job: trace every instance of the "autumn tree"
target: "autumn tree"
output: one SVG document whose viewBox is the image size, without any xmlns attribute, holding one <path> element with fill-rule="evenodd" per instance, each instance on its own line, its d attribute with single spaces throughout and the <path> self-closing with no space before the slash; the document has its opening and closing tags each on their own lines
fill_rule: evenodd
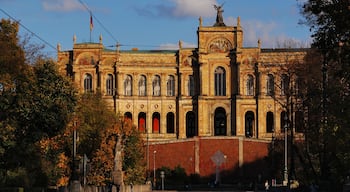
<svg viewBox="0 0 350 192">
<path fill-rule="evenodd" d="M 24 175 L 19 172 L 25 172 L 17 165 L 23 165 L 17 162 L 19 161 L 10 154 L 14 152 L 14 148 L 19 145 L 17 133 L 21 133 L 16 117 L 16 106 L 18 99 L 18 93 L 23 91 L 28 83 L 32 82 L 30 77 L 31 73 L 31 69 L 25 64 L 25 54 L 23 50 L 19 45 L 20 40 L 18 36 L 19 24 L 8 20 L 2 19 L 0 23 L 0 78 L 0 121 L 2 133 L 1 139 L 0 168 L 0 175 L 1 185 L 8 185 L 12 183 L 11 179 L 16 177 L 18 178 Z"/>
<path fill-rule="evenodd" d="M 50 177 L 47 173 L 51 171 L 52 166 L 46 166 L 49 161 L 56 162 L 55 154 L 49 155 L 44 157 L 49 157 L 46 162 L 41 157 L 40 149 L 37 143 L 43 140 L 51 139 L 63 132 L 65 127 L 69 120 L 69 115 L 74 109 L 76 101 L 74 89 L 69 80 L 59 75 L 54 63 L 46 60 L 38 60 L 35 66 L 27 68 L 32 72 L 25 75 L 26 82 L 16 81 L 16 89 L 13 93 L 11 107 L 7 113 L 14 123 L 15 129 L 15 136 L 14 140 L 16 144 L 13 148 L 6 153 L 7 161 L 7 168 L 16 170 L 20 168 L 23 171 L 22 180 L 24 186 L 46 186 L 50 181 Z"/>
<path fill-rule="evenodd" d="M 140 183 L 144 182 L 145 168 L 143 153 L 143 147 L 142 138 L 131 122 L 119 114 L 117 115 L 112 111 L 104 101 L 99 93 L 95 94 L 89 93 L 82 96 L 77 109 L 76 114 L 78 118 L 77 130 L 79 133 L 78 152 L 81 158 L 85 155 L 90 159 L 90 168 L 87 179 L 88 184 L 92 184 L 100 186 L 112 182 L 112 173 L 116 165 L 114 161 L 116 153 L 117 144 L 122 145 L 122 151 L 121 159 L 124 161 L 120 164 L 124 173 L 124 181 L 127 182 Z"/>
<path fill-rule="evenodd" d="M 114 151 L 115 139 L 114 135 L 117 135 L 119 130 L 116 128 L 118 119 L 114 112 L 108 108 L 100 93 L 88 93 L 81 95 L 76 111 L 77 121 L 77 129 L 79 137 L 77 152 L 81 159 L 85 154 L 91 162 L 90 170 L 88 176 L 88 184 L 101 185 L 105 184 L 105 182 L 109 180 L 110 173 L 113 168 Z"/>
<path fill-rule="evenodd" d="M 309 26 L 313 37 L 312 47 L 316 49 L 321 56 L 321 60 L 317 68 L 318 73 L 311 74 L 315 77 L 314 81 L 309 81 L 310 95 L 308 102 L 309 106 L 308 132 L 306 136 L 309 138 L 307 143 L 306 152 L 308 155 L 311 168 L 313 171 L 312 177 L 315 182 L 319 182 L 323 190 L 331 190 L 330 186 L 341 186 L 345 181 L 346 176 L 349 175 L 350 165 L 349 161 L 350 153 L 347 146 L 347 142 L 350 138 L 349 123 L 350 107 L 350 101 L 349 96 L 350 92 L 349 85 L 350 78 L 349 74 L 350 70 L 350 32 L 350 20 L 348 19 L 350 16 L 350 4 L 348 0 L 310 0 L 301 3 L 301 10 L 305 19 L 303 23 Z M 342 190 L 339 188 L 332 188 L 332 190 Z"/>
<path fill-rule="evenodd" d="M 136 127 L 132 125 L 130 120 L 126 119 L 125 118 L 124 123 L 125 125 L 123 126 L 127 128 L 127 131 L 124 129 L 125 134 L 123 162 L 123 170 L 125 173 L 124 183 L 127 184 L 143 184 L 145 181 L 146 166 L 146 162 L 144 156 L 144 145 L 143 140 L 140 134 L 140 133 Z"/>
<path fill-rule="evenodd" d="M 22 48 L 19 46 L 20 40 L 18 36 L 19 24 L 15 22 L 8 20 L 2 19 L 0 23 L 0 66 L 1 70 L 0 71 L 0 75 L 2 95 L 3 95 L 9 91 L 14 88 L 14 80 L 19 78 L 21 75 L 27 68 L 25 64 L 25 54 Z"/>
<path fill-rule="evenodd" d="M 68 114 L 70 114 L 75 105 L 75 92 L 69 80 L 59 75 L 53 61 L 38 57 L 32 58 L 38 53 L 27 53 L 26 50 L 34 50 L 35 45 L 27 49 L 23 48 L 27 42 L 21 41 L 18 32 L 19 27 L 18 23 L 3 19 L 0 23 L 0 95 L 0 126 L 1 124 L 0 166 L 1 186 L 22 186 L 26 187 L 41 186 L 47 186 L 49 178 L 47 174 L 48 169 L 41 160 L 40 149 L 37 143 L 44 139 L 48 139 L 54 137 L 63 131 L 68 120 Z"/>
<path fill-rule="evenodd" d="M 72 143 L 71 133 L 75 128 L 73 123 L 69 123 L 65 132 L 51 138 L 47 137 L 43 138 L 36 144 L 40 150 L 40 160 L 43 173 L 47 176 L 48 181 L 48 185 L 53 186 L 63 187 L 68 185 L 72 170 L 70 166 L 71 158 L 71 153 L 70 147 Z"/>
<path fill-rule="evenodd" d="M 130 124 L 121 123 L 119 118 L 104 102 L 100 93 L 94 94 L 84 94 L 78 97 L 77 92 L 70 80 L 60 75 L 53 60 L 47 59 L 39 53 L 41 46 L 29 45 L 26 37 L 22 42 L 18 35 L 19 23 L 8 20 L 1 20 L 0 25 L 0 130 L 0 186 L 22 186 L 26 187 L 54 185 L 63 186 L 68 184 L 72 171 L 72 134 L 75 129 L 79 133 L 77 158 L 81 158 L 85 155 L 90 159 L 91 165 L 90 174 L 96 176 L 89 179 L 90 183 L 102 184 L 110 181 L 111 171 L 114 165 L 113 158 L 115 154 L 113 150 L 115 145 L 113 137 L 119 135 L 120 140 L 125 147 L 125 158 L 129 162 L 125 164 L 126 178 L 132 178 L 137 182 L 141 176 L 142 168 L 135 168 L 142 161 L 142 147 L 141 140 Z M 136 147 L 130 147 L 132 142 Z"/>
</svg>

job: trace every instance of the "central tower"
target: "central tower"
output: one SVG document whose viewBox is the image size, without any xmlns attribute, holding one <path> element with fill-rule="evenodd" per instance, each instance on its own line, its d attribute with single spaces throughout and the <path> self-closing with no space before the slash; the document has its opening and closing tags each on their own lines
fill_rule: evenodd
<svg viewBox="0 0 350 192">
<path fill-rule="evenodd" d="M 243 33 L 240 24 L 240 19 L 237 20 L 237 26 L 226 26 L 222 18 L 223 7 L 214 5 L 217 11 L 217 16 L 216 23 L 212 26 L 202 26 L 202 22 L 201 17 L 197 33 L 198 35 L 198 48 L 197 52 L 199 85 L 198 104 L 197 108 L 199 131 L 198 135 L 203 136 L 227 136 L 236 134 L 235 106 L 235 98 L 238 88 L 238 66 L 236 65 L 236 61 L 242 47 L 243 37 Z"/>
</svg>

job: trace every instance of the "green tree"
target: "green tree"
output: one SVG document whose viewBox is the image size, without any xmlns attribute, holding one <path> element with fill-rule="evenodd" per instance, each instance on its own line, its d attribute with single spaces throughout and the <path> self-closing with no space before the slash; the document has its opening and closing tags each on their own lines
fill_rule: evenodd
<svg viewBox="0 0 350 192">
<path fill-rule="evenodd" d="M 77 122 L 77 129 L 79 137 L 77 152 L 81 159 L 85 154 L 91 162 L 90 170 L 87 178 L 88 184 L 101 185 L 105 184 L 108 180 L 110 182 L 111 172 L 113 169 L 114 150 L 116 135 L 118 134 L 117 123 L 118 119 L 114 112 L 108 108 L 100 93 L 87 93 L 82 95 L 81 96 L 76 110 Z"/>
<path fill-rule="evenodd" d="M 1 20 L 0 25 L 0 129 L 0 186 L 22 186 L 26 187 L 54 185 L 67 185 L 71 173 L 70 166 L 72 162 L 72 134 L 75 129 L 79 132 L 78 151 L 78 157 L 88 156 L 94 169 L 90 172 L 97 177 L 92 177 L 91 183 L 98 184 L 110 181 L 113 163 L 115 140 L 110 138 L 119 135 L 125 145 L 125 156 L 128 162 L 125 169 L 127 177 L 136 182 L 140 180 L 142 168 L 132 170 L 144 160 L 138 161 L 134 158 L 142 158 L 142 146 L 140 138 L 130 124 L 122 123 L 116 115 L 109 108 L 99 93 L 95 94 L 85 94 L 78 97 L 75 89 L 70 80 L 60 75 L 54 62 L 45 58 L 39 51 L 42 46 L 30 45 L 27 37 L 21 43 L 18 34 L 19 24 L 8 20 Z M 135 147 L 131 147 L 131 143 L 135 143 Z"/>
<path fill-rule="evenodd" d="M 313 171 L 311 178 L 320 183 L 323 190 L 331 190 L 330 186 L 341 186 L 344 182 L 345 176 L 349 175 L 350 165 L 349 161 L 350 153 L 347 146 L 347 142 L 350 138 L 349 122 L 350 108 L 350 100 L 348 96 L 350 93 L 349 84 L 350 78 L 349 74 L 350 70 L 350 45 L 350 19 L 350 12 L 349 8 L 350 4 L 348 0 L 309 0 L 302 3 L 302 13 L 306 19 L 302 22 L 309 26 L 312 33 L 313 40 L 312 47 L 318 50 L 318 54 L 321 55 L 322 60 L 318 63 L 317 72 L 312 74 L 315 79 L 310 79 L 309 84 L 308 104 L 309 110 L 307 137 L 308 137 L 306 151 L 308 155 L 307 159 Z M 331 188 L 334 190 L 341 190 L 337 189 Z"/>
<path fill-rule="evenodd" d="M 88 158 L 92 158 L 97 149 L 99 149 L 102 141 L 102 135 L 106 132 L 108 128 L 112 127 L 116 124 L 117 120 L 115 113 L 108 109 L 107 105 L 103 99 L 100 93 L 95 94 L 91 93 L 81 95 L 76 111 L 76 114 L 78 117 L 77 121 L 78 125 L 77 129 L 79 133 L 78 152 L 81 156 L 82 155 L 86 154 Z"/>
<path fill-rule="evenodd" d="M 28 80 L 26 82 L 16 81 L 16 89 L 13 98 L 12 106 L 8 112 L 13 119 L 15 126 L 15 139 L 16 145 L 6 153 L 8 161 L 7 168 L 17 169 L 21 168 L 25 174 L 22 180 L 17 183 L 17 185 L 32 186 L 46 186 L 50 181 L 47 172 L 51 167 L 43 166 L 48 164 L 41 158 L 40 149 L 37 143 L 44 139 L 52 138 L 63 132 L 65 127 L 69 120 L 69 115 L 74 109 L 76 101 L 76 93 L 70 81 L 60 76 L 52 61 L 43 60 L 39 60 L 35 66 L 29 68 L 32 73 L 26 74 L 26 78 L 20 78 Z M 51 158 L 47 161 L 57 161 L 57 159 Z M 53 154 L 45 157 L 56 157 Z"/>
<path fill-rule="evenodd" d="M 27 67 L 25 64 L 25 54 L 23 50 L 19 45 L 19 40 L 18 33 L 19 27 L 18 23 L 3 19 L 0 22 L 0 68 L 1 68 L 0 73 L 0 78 L 2 86 L 2 92 L 11 90 L 14 86 L 14 80 L 18 78 L 21 74 Z"/>
<path fill-rule="evenodd" d="M 30 134 L 23 135 L 23 137 L 28 137 L 32 139 L 27 142 L 29 143 L 33 143 L 36 148 L 41 147 L 38 151 L 39 155 L 38 157 L 41 158 L 40 165 L 41 169 L 47 180 L 48 184 L 53 185 L 58 184 L 62 174 L 66 176 L 67 169 L 61 173 L 63 169 L 57 168 L 57 165 L 68 155 L 66 149 L 68 147 L 65 141 L 70 140 L 65 134 L 66 127 L 72 127 L 71 123 L 71 115 L 77 104 L 77 93 L 69 79 L 67 79 L 59 74 L 54 62 L 49 60 L 38 60 L 34 67 L 35 80 L 36 86 L 34 87 L 36 91 L 28 100 L 33 99 L 30 114 L 29 122 L 20 122 L 28 124 L 27 129 Z M 43 147 L 47 147 L 44 150 Z"/>
<path fill-rule="evenodd" d="M 54 137 L 59 133 L 63 131 L 68 120 L 68 115 L 74 108 L 76 101 L 75 96 L 76 94 L 69 80 L 60 76 L 53 61 L 40 59 L 44 57 L 34 57 L 38 53 L 40 46 L 31 45 L 25 48 L 28 42 L 24 41 L 20 42 L 18 31 L 19 27 L 18 23 L 3 19 L 0 23 L 0 106 L 1 145 L 0 143 L 0 174 L 1 186 L 23 186 L 27 187 L 36 186 L 44 186 L 48 183 L 47 167 L 43 166 L 45 163 L 41 160 L 40 149 L 37 143 L 42 140 Z"/>
</svg>

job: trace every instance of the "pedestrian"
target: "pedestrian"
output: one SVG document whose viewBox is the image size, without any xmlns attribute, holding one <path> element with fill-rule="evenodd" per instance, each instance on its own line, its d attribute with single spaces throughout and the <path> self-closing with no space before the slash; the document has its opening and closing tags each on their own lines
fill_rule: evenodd
<svg viewBox="0 0 350 192">
<path fill-rule="evenodd" d="M 267 179 L 265 182 L 265 191 L 269 191 L 269 184 Z"/>
</svg>

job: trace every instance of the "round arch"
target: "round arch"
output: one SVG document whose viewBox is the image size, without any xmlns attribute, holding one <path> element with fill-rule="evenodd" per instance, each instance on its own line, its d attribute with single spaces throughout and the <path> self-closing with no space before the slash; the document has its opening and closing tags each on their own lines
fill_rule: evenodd
<svg viewBox="0 0 350 192">
<path fill-rule="evenodd" d="M 224 108 L 222 107 L 217 107 L 214 114 L 214 135 L 217 136 L 226 136 L 227 134 L 227 123 L 226 112 Z"/>
<path fill-rule="evenodd" d="M 245 114 L 245 136 L 248 137 L 252 137 L 253 135 L 254 128 L 255 122 L 254 112 L 251 111 L 247 111 Z"/>
<path fill-rule="evenodd" d="M 152 116 L 152 133 L 160 133 L 160 114 L 158 112 L 154 112 Z"/>
<path fill-rule="evenodd" d="M 198 135 L 198 129 L 196 127 L 196 122 L 195 124 L 196 120 L 195 113 L 192 111 L 188 111 L 186 114 L 186 137 L 189 138 L 193 137 Z"/>
<path fill-rule="evenodd" d="M 138 128 L 141 133 L 145 133 L 147 129 L 146 124 L 146 113 L 142 112 L 140 112 L 138 116 Z"/>
</svg>

